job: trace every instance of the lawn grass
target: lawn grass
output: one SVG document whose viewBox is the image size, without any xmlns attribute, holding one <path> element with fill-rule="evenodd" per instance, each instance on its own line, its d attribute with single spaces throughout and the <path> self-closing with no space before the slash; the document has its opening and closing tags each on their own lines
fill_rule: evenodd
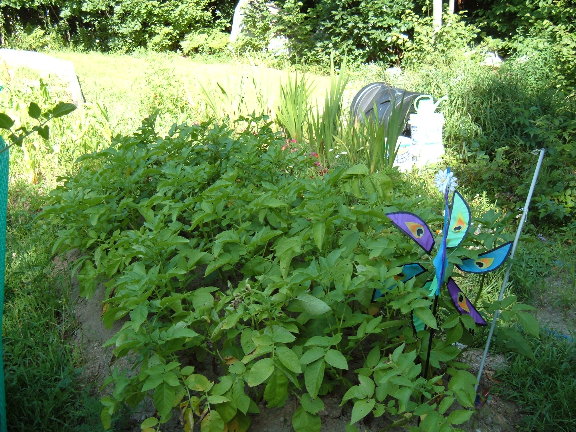
<svg viewBox="0 0 576 432">
<path fill-rule="evenodd" d="M 67 269 L 56 269 L 52 262 L 51 243 L 54 233 L 35 218 L 44 202 L 45 191 L 38 187 L 19 183 L 11 185 L 7 221 L 7 249 L 6 282 L 3 337 L 4 341 L 7 411 L 8 428 L 11 432 L 36 430 L 60 432 L 100 431 L 97 399 L 91 396 L 79 380 L 80 368 L 82 364 L 79 348 L 72 345 L 71 335 L 74 330 L 75 322 L 70 300 L 70 278 Z"/>
<path fill-rule="evenodd" d="M 505 398 L 517 403 L 523 416 L 520 425 L 521 430 L 525 432 L 553 431 L 562 432 L 571 432 L 576 430 L 576 416 L 573 411 L 576 406 L 576 344 L 548 336 L 532 341 L 535 358 L 531 359 L 518 355 L 512 355 L 509 359 L 509 366 L 496 376 L 504 383 L 498 387 L 498 392 Z"/>
</svg>

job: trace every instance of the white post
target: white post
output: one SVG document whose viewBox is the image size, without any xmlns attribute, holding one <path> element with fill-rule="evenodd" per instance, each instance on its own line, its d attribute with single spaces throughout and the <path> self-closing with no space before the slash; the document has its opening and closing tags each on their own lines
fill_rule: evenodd
<svg viewBox="0 0 576 432">
<path fill-rule="evenodd" d="M 433 0 L 433 22 L 434 30 L 437 31 L 441 28 L 442 24 L 442 0 Z"/>
<path fill-rule="evenodd" d="M 448 11 L 448 13 L 453 14 L 455 13 L 455 0 L 449 0 Z"/>
</svg>

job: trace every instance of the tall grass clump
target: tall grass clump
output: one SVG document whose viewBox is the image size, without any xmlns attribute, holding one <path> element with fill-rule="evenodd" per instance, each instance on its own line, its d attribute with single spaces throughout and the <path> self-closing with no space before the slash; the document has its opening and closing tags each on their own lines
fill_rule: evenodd
<svg viewBox="0 0 576 432">
<path fill-rule="evenodd" d="M 300 143 L 304 142 L 307 127 L 306 126 L 308 118 L 312 92 L 312 84 L 305 75 L 296 73 L 293 77 L 289 77 L 287 81 L 280 86 L 280 99 L 276 114 L 276 120 L 285 131 L 288 137 Z"/>
<path fill-rule="evenodd" d="M 333 151 L 336 143 L 335 138 L 342 126 L 342 118 L 343 94 L 349 79 L 346 70 L 337 75 L 332 74 L 329 88 L 325 98 L 323 107 L 321 111 L 319 107 L 310 111 L 308 119 L 308 142 L 312 149 L 316 151 L 323 163 L 327 162 L 329 151 Z"/>
</svg>

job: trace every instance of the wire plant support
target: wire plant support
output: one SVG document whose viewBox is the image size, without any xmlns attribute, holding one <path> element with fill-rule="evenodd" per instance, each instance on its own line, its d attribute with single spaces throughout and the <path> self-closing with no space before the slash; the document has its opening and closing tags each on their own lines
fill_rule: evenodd
<svg viewBox="0 0 576 432">
<path fill-rule="evenodd" d="M 508 283 L 514 255 L 517 248 L 522 230 L 528 214 L 529 207 L 542 164 L 545 153 L 545 149 L 540 149 L 539 153 L 539 157 L 533 176 L 532 181 L 523 210 L 523 213 L 517 229 L 510 256 L 510 260 L 506 270 L 497 301 L 503 300 Z M 493 334 L 500 314 L 500 310 L 497 310 L 493 318 L 486 343 L 480 363 L 475 388 L 475 392 L 477 393 L 483 373 Z"/>
</svg>

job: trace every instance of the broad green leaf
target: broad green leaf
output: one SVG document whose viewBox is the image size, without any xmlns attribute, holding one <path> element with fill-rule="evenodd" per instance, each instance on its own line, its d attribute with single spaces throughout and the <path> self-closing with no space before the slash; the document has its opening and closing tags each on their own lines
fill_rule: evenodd
<svg viewBox="0 0 576 432">
<path fill-rule="evenodd" d="M 448 388 L 454 392 L 459 403 L 465 407 L 472 407 L 475 399 L 475 388 L 476 378 L 470 372 L 462 370 L 450 370 L 449 372 L 452 376 L 448 384 Z"/>
<path fill-rule="evenodd" d="M 508 349 L 512 351 L 516 352 L 525 356 L 532 359 L 534 358 L 534 354 L 528 342 L 521 333 L 511 328 L 502 328 L 498 330 L 499 332 L 501 343 Z"/>
<path fill-rule="evenodd" d="M 289 381 L 285 374 L 278 370 L 276 370 L 272 375 L 270 379 L 267 383 L 264 392 L 264 398 L 267 402 L 267 406 L 271 408 L 274 407 L 279 407 L 283 406 L 288 398 L 288 385 Z"/>
<path fill-rule="evenodd" d="M 315 346 L 328 347 L 339 344 L 341 342 L 342 338 L 341 334 L 337 334 L 334 336 L 314 336 L 310 338 L 306 341 L 305 346 Z"/>
<path fill-rule="evenodd" d="M 225 375 L 220 377 L 220 382 L 219 382 L 213 386 L 210 393 L 213 395 L 224 395 L 232 386 L 234 382 L 234 378 L 228 375 Z"/>
<path fill-rule="evenodd" d="M 420 425 L 420 430 L 429 431 L 439 431 L 439 425 L 443 422 L 443 418 L 436 412 L 432 411 L 426 415 Z"/>
<path fill-rule="evenodd" d="M 14 120 L 13 120 L 7 115 L 3 113 L 0 113 L 0 128 L 5 129 L 10 129 L 14 124 Z"/>
<path fill-rule="evenodd" d="M 287 204 L 281 201 L 276 198 L 269 196 L 267 196 L 262 199 L 259 199 L 258 202 L 260 204 L 264 207 L 277 208 L 286 206 Z"/>
<path fill-rule="evenodd" d="M 211 287 L 204 287 L 196 290 L 191 294 L 192 302 L 193 306 L 195 310 L 200 311 L 208 308 L 212 308 L 214 303 L 214 299 L 211 293 L 214 289 Z"/>
<path fill-rule="evenodd" d="M 292 419 L 292 425 L 295 432 L 321 432 L 321 420 L 319 416 L 311 414 L 307 412 L 300 406 L 294 413 Z"/>
<path fill-rule="evenodd" d="M 324 403 L 321 398 L 317 398 L 313 399 L 308 393 L 305 393 L 300 400 L 301 405 L 308 413 L 313 414 L 317 414 L 325 408 Z"/>
<path fill-rule="evenodd" d="M 537 320 L 532 313 L 522 311 L 517 313 L 518 320 L 523 330 L 532 336 L 537 337 L 539 336 L 539 324 Z"/>
<path fill-rule="evenodd" d="M 324 240 L 326 228 L 326 224 L 322 221 L 318 221 L 313 224 L 312 228 L 313 236 L 315 244 L 319 250 L 322 250 L 322 248 Z"/>
<path fill-rule="evenodd" d="M 392 361 L 396 363 L 397 363 L 404 349 L 405 345 L 405 343 L 403 343 L 394 350 L 391 356 Z"/>
<path fill-rule="evenodd" d="M 186 366 L 181 369 L 181 374 L 187 376 L 193 373 L 195 369 L 194 366 Z"/>
<path fill-rule="evenodd" d="M 207 402 L 210 404 L 221 404 L 227 402 L 229 402 L 229 398 L 219 395 L 209 395 L 207 398 Z"/>
<path fill-rule="evenodd" d="M 154 405 L 157 409 L 158 413 L 162 419 L 166 418 L 174 407 L 176 399 L 176 394 L 174 389 L 170 386 L 164 383 L 159 386 L 155 389 L 153 396 Z"/>
<path fill-rule="evenodd" d="M 312 347 L 312 348 L 306 351 L 302 356 L 300 360 L 301 364 L 306 365 L 311 363 L 315 361 L 324 356 L 326 351 L 324 348 L 318 347 Z"/>
<path fill-rule="evenodd" d="M 366 358 L 365 365 L 369 368 L 373 368 L 377 365 L 381 358 L 380 350 L 380 346 L 376 346 L 369 352 Z"/>
<path fill-rule="evenodd" d="M 443 414 L 452 406 L 455 401 L 455 397 L 448 396 L 441 400 L 438 409 L 439 414 Z"/>
<path fill-rule="evenodd" d="M 285 346 L 281 346 L 276 349 L 276 355 L 279 360 L 282 364 L 284 366 L 289 370 L 293 372 L 299 374 L 303 372 L 301 367 L 300 360 L 296 354 L 289 348 Z"/>
<path fill-rule="evenodd" d="M 366 397 L 361 390 L 360 390 L 358 385 L 354 385 L 356 386 L 351 386 L 345 393 L 342 398 L 341 404 L 339 405 L 342 405 L 347 401 L 351 399 L 358 399 Z"/>
<path fill-rule="evenodd" d="M 158 419 L 154 417 L 150 417 L 146 419 L 140 424 L 141 429 L 151 428 L 157 425 L 158 423 Z"/>
<path fill-rule="evenodd" d="M 141 390 L 143 392 L 145 392 L 149 390 L 154 389 L 160 385 L 164 380 L 161 373 L 151 375 L 144 381 L 143 386 Z"/>
<path fill-rule="evenodd" d="M 309 294 L 304 293 L 296 297 L 301 303 L 303 310 L 313 317 L 319 316 L 331 310 L 331 308 L 325 302 L 314 296 Z"/>
<path fill-rule="evenodd" d="M 200 432 L 225 432 L 225 424 L 223 420 L 218 412 L 214 410 L 212 410 L 205 416 L 201 423 Z"/>
<path fill-rule="evenodd" d="M 395 391 L 393 395 L 398 401 L 398 407 L 399 413 L 405 412 L 407 410 L 408 404 L 409 401 L 413 391 L 412 388 L 406 387 L 402 387 Z"/>
<path fill-rule="evenodd" d="M 359 398 L 369 398 L 373 396 L 375 388 L 375 384 L 372 379 L 363 375 L 357 375 L 360 383 L 358 386 Z"/>
<path fill-rule="evenodd" d="M 304 373 L 304 379 L 306 388 L 308 392 L 312 398 L 316 398 L 317 396 L 324 378 L 325 363 L 323 358 L 322 358 L 306 366 Z"/>
<path fill-rule="evenodd" d="M 462 424 L 468 421 L 475 411 L 471 410 L 455 410 L 450 413 L 448 417 L 448 421 L 452 424 Z"/>
<path fill-rule="evenodd" d="M 164 339 L 169 340 L 183 338 L 194 338 L 200 335 L 193 330 L 185 327 L 179 326 L 180 322 L 174 326 L 168 329 L 164 334 Z"/>
<path fill-rule="evenodd" d="M 32 118 L 37 119 L 39 118 L 41 114 L 41 110 L 37 103 L 32 102 L 29 104 L 28 111 L 28 115 Z"/>
<path fill-rule="evenodd" d="M 366 416 L 371 412 L 374 407 L 376 403 L 374 399 L 363 399 L 355 402 L 352 411 L 350 423 L 353 424 L 357 422 Z"/>
<path fill-rule="evenodd" d="M 431 311 L 428 307 L 423 307 L 425 308 L 418 308 L 414 309 L 414 312 L 415 316 L 422 320 L 426 325 L 432 328 L 437 329 L 437 323 L 435 318 Z"/>
<path fill-rule="evenodd" d="M 227 423 L 231 421 L 235 417 L 239 410 L 233 404 L 227 401 L 226 402 L 215 404 L 213 407 L 220 415 L 224 422 Z"/>
<path fill-rule="evenodd" d="M 364 176 L 369 174 L 369 170 L 367 166 L 362 164 L 358 164 L 349 168 L 344 172 L 344 176 Z"/>
<path fill-rule="evenodd" d="M 272 358 L 265 358 L 258 361 L 252 365 L 249 371 L 246 376 L 246 382 L 248 386 L 253 387 L 258 385 L 262 383 L 271 376 L 274 371 L 274 363 Z"/>
<path fill-rule="evenodd" d="M 186 386 L 193 391 L 206 392 L 212 388 L 213 382 L 209 381 L 206 377 L 200 374 L 191 374 L 185 381 Z"/>
<path fill-rule="evenodd" d="M 293 342 L 296 338 L 292 333 L 282 326 L 274 325 L 272 328 L 272 338 L 275 343 L 289 343 Z"/>
<path fill-rule="evenodd" d="M 130 313 L 131 323 L 132 328 L 136 333 L 142 324 L 146 319 L 148 315 L 148 309 L 146 305 L 142 304 L 133 309 Z"/>
<path fill-rule="evenodd" d="M 54 118 L 58 118 L 66 115 L 69 114 L 75 110 L 76 110 L 76 106 L 73 104 L 69 103 L 59 102 L 58 104 L 51 109 L 48 113 Z"/>
<path fill-rule="evenodd" d="M 34 128 L 43 139 L 48 140 L 50 135 L 49 129 L 49 125 L 45 125 L 40 127 Z"/>
<path fill-rule="evenodd" d="M 277 242 L 275 247 L 276 253 L 279 257 L 288 253 L 296 254 L 300 253 L 302 244 L 302 237 L 281 237 Z"/>
<path fill-rule="evenodd" d="M 276 246 L 276 254 L 279 260 L 280 269 L 283 277 L 287 278 L 292 259 L 297 255 L 301 253 L 302 239 L 301 237 L 282 237 L 277 241 Z"/>
<path fill-rule="evenodd" d="M 341 369 L 348 370 L 348 364 L 346 359 L 343 354 L 339 351 L 333 349 L 329 349 L 325 355 L 325 359 L 326 363 L 336 368 Z"/>
</svg>

